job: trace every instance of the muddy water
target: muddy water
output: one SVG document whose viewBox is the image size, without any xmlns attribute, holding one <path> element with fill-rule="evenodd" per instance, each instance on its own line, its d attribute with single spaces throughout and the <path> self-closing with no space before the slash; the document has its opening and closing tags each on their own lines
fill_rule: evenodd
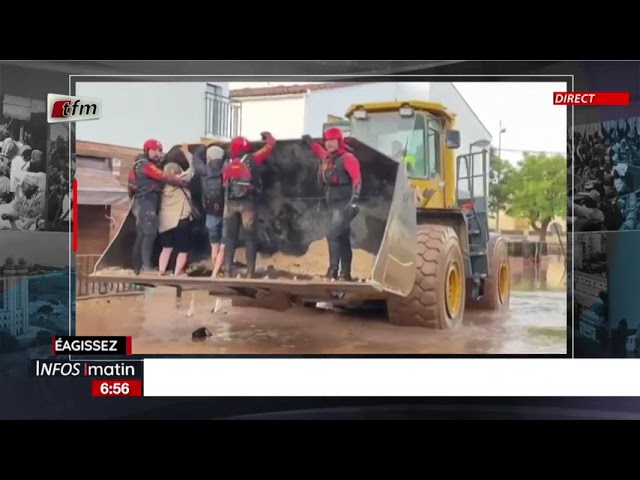
<svg viewBox="0 0 640 480">
<path fill-rule="evenodd" d="M 182 299 L 176 299 L 175 289 L 164 287 L 149 290 L 143 295 L 82 300 L 77 301 L 77 331 L 79 335 L 131 335 L 135 354 L 562 354 L 566 353 L 566 292 L 513 292 L 510 312 L 502 315 L 474 312 L 466 314 L 463 326 L 455 331 L 443 331 L 410 327 L 398 327 L 388 324 L 381 315 L 347 314 L 328 310 L 296 308 L 281 311 L 231 306 L 228 301 L 218 302 L 218 311 L 214 312 L 215 299 L 203 292 L 185 292 Z M 191 332 L 205 326 L 213 335 L 202 341 L 192 341 Z"/>
</svg>

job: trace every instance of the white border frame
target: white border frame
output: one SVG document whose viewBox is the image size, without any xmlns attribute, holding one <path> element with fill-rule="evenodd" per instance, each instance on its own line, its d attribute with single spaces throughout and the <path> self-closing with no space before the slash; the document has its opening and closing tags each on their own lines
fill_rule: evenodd
<svg viewBox="0 0 640 480">
<path fill-rule="evenodd" d="M 404 359 L 294 358 L 225 359 L 197 358 L 144 359 L 144 396 L 426 396 L 450 395 L 455 396 L 528 396 L 540 395 L 540 386 L 545 384 L 545 396 L 584 395 L 601 395 L 604 390 L 611 395 L 640 395 L 640 387 L 631 382 L 617 382 L 610 369 L 620 369 L 620 365 L 599 368 L 603 375 L 596 382 L 593 367 L 582 369 L 584 378 L 576 376 L 575 363 L 574 311 L 572 307 L 570 326 L 567 322 L 567 335 L 572 335 L 571 356 L 573 362 L 566 362 L 570 358 L 550 359 L 477 358 L 471 359 L 444 359 L 438 358 Z M 98 78 L 204 78 L 291 79 L 397 78 L 400 82 L 402 77 L 419 78 L 546 78 L 571 79 L 569 92 L 575 91 L 575 74 L 470 75 L 326 74 L 322 75 L 298 74 L 269 75 L 195 74 L 164 75 L 152 74 L 81 74 L 69 76 L 69 92 L 70 96 L 72 79 L 85 77 Z M 575 119 L 574 105 L 571 109 L 571 132 L 572 154 L 575 149 L 573 130 Z M 75 301 L 69 276 L 70 307 L 69 316 L 69 333 L 72 328 L 71 301 Z M 72 247 L 73 233 L 70 229 L 69 245 L 70 263 L 74 254 Z M 575 241 L 572 230 L 571 255 L 573 266 Z M 428 383 L 422 374 L 416 378 L 415 373 L 430 371 Z M 574 159 L 572 158 L 572 191 L 574 186 Z M 204 382 L 203 378 L 212 378 L 212 372 L 216 372 L 213 382 Z M 69 173 L 71 181 L 71 150 L 69 146 Z M 485 362 L 494 362 L 489 369 Z M 572 292 L 575 279 L 572 274 Z M 377 368 L 370 368 L 375 361 Z M 521 375 L 524 368 L 528 375 Z"/>
</svg>

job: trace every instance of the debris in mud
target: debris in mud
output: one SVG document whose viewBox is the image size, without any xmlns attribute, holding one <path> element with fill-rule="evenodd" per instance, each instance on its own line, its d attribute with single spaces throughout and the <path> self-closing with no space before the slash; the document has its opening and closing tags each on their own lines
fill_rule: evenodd
<svg viewBox="0 0 640 480">
<path fill-rule="evenodd" d="M 292 303 L 288 296 L 274 292 L 258 292 L 254 298 L 248 297 L 233 297 L 231 300 L 233 307 L 237 307 L 260 308 L 277 311 L 284 311 L 288 310 L 292 307 Z"/>
<path fill-rule="evenodd" d="M 205 327 L 202 327 L 192 332 L 192 340 L 197 341 L 201 341 L 209 337 L 213 336 L 211 332 Z"/>
<path fill-rule="evenodd" d="M 317 302 L 315 306 L 315 308 L 323 310 L 327 310 L 331 311 L 335 310 L 334 306 L 332 303 L 322 302 Z"/>
</svg>

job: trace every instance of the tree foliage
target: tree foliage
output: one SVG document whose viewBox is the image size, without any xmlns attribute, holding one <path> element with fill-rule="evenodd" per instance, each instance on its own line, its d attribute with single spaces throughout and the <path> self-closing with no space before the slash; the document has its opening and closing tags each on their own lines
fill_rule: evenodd
<svg viewBox="0 0 640 480">
<path fill-rule="evenodd" d="M 506 207 L 509 203 L 511 193 L 507 186 L 507 181 L 509 177 L 515 170 L 513 166 L 507 161 L 499 157 L 496 150 L 492 148 L 490 154 L 490 165 L 489 180 L 490 178 L 488 207 L 490 212 L 494 217 L 499 209 Z"/>
<path fill-rule="evenodd" d="M 533 230 L 540 236 L 540 240 L 544 241 L 546 237 L 546 230 L 554 217 L 566 218 L 567 199 L 566 201 L 566 158 L 561 155 L 547 156 L 543 154 L 537 155 L 525 153 L 522 161 L 518 163 L 518 168 L 510 172 L 502 183 L 508 199 L 505 203 L 507 215 L 528 219 Z"/>
</svg>

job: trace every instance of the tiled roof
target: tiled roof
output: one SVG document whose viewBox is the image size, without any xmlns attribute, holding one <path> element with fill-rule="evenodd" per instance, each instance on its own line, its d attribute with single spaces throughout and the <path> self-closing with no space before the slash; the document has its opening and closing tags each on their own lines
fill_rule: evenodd
<svg viewBox="0 0 640 480">
<path fill-rule="evenodd" d="M 325 90 L 330 89 L 339 88 L 357 85 L 362 82 L 327 82 L 327 83 L 283 85 L 268 87 L 262 87 L 235 89 L 230 91 L 230 98 L 242 98 L 264 96 L 293 95 L 298 94 L 303 94 L 309 91 Z"/>
</svg>

